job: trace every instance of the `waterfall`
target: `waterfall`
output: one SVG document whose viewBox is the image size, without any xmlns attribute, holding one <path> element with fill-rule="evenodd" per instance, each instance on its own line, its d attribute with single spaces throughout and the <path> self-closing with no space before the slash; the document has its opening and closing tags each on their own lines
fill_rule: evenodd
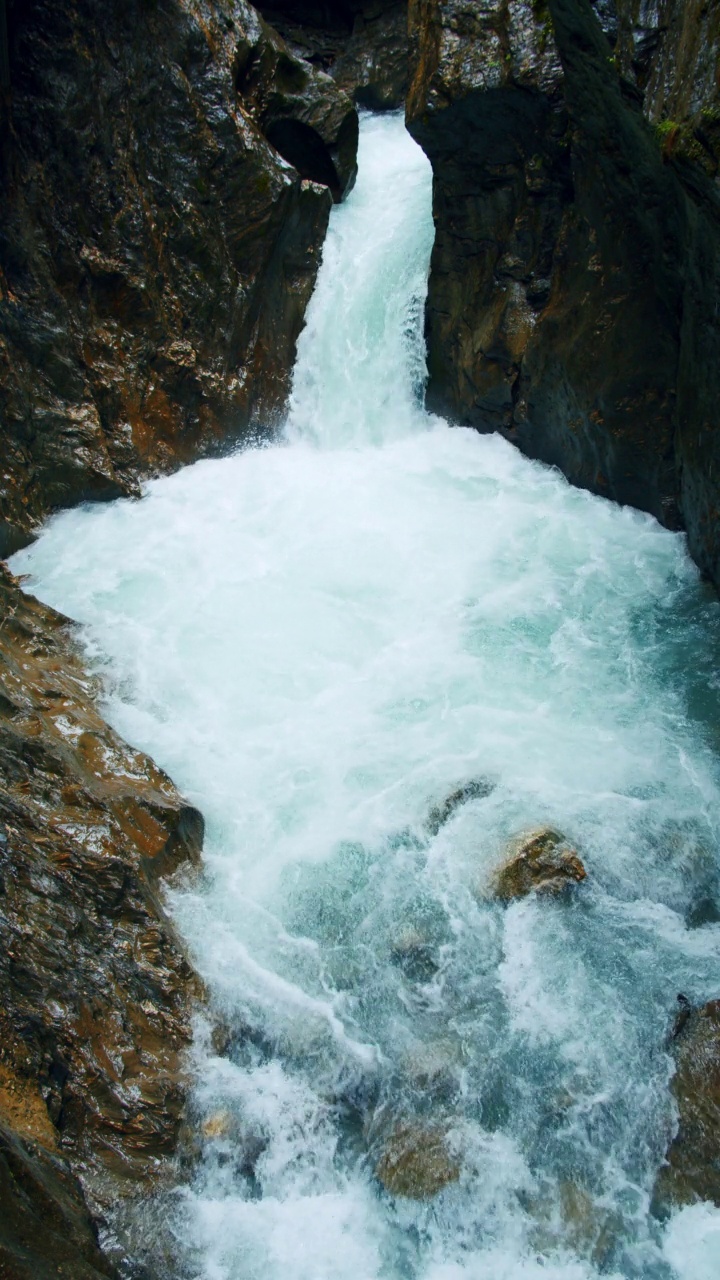
<svg viewBox="0 0 720 1280">
<path fill-rule="evenodd" d="M 88 652 L 103 676 L 110 722 L 163 765 L 208 819 L 205 869 L 200 881 L 170 888 L 171 912 L 212 995 L 213 1017 L 197 1026 L 192 1114 L 203 1146 L 171 1195 L 135 1218 L 132 1230 L 148 1253 L 169 1234 L 195 1280 L 591 1280 L 700 1280 L 716 1273 L 720 1213 L 698 1204 L 662 1221 L 651 1212 L 652 1188 L 674 1125 L 667 1046 L 677 991 L 701 1002 L 720 992 L 719 925 L 703 904 L 718 898 L 720 701 L 713 660 L 720 637 L 717 616 L 679 537 L 639 513 L 580 492 L 500 439 L 449 426 L 423 412 L 422 310 L 432 236 L 430 167 L 395 116 L 362 121 L 359 183 L 346 203 L 333 211 L 322 267 L 300 344 L 286 436 L 275 442 L 147 484 L 143 500 L 82 508 L 53 518 L 37 543 L 13 558 L 41 597 L 81 621 Z M 545 824 L 559 829 L 582 855 L 588 879 L 564 900 L 533 896 L 503 905 L 491 895 L 493 874 L 516 833 Z M 399 1133 L 439 1145 L 439 1190 L 428 1200 L 390 1194 L 377 1175 Z M 445 822 L 429 817 L 461 785 L 476 785 Z"/>
</svg>

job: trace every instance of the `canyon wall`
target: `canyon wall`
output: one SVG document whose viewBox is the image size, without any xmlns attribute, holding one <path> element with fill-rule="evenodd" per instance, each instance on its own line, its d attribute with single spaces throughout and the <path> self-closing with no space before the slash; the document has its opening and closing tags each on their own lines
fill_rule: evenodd
<svg viewBox="0 0 720 1280">
<path fill-rule="evenodd" d="M 331 204 L 351 186 L 355 172 L 357 116 L 351 101 L 328 76 L 298 59 L 244 0 L 105 0 L 8 0 L 9 91 L 0 95 L 0 418 L 3 446 L 0 474 L 0 557 L 26 543 L 48 512 L 77 502 L 138 494 L 138 479 L 226 449 L 260 427 L 266 431 L 285 403 L 298 335 L 314 283 Z"/>
<path fill-rule="evenodd" d="M 314 284 L 331 205 L 351 188 L 356 172 L 358 113 L 330 76 L 300 60 L 244 0 L 10 1 L 4 5 L 0 90 L 0 557 L 26 543 L 51 511 L 80 501 L 138 494 L 140 479 L 229 448 L 256 430 L 269 431 L 285 405 L 297 338 Z M 183 1064 L 194 1006 L 203 993 L 162 906 L 161 877 L 200 860 L 203 821 L 150 759 L 123 743 L 104 721 L 67 620 L 38 604 L 0 564 L 0 1273 L 5 1280 L 141 1275 L 99 1228 L 122 1199 L 147 1196 L 168 1171 L 180 1132 L 187 1083 Z"/>
<path fill-rule="evenodd" d="M 461 423 L 500 432 L 531 456 L 558 466 L 572 482 L 651 512 L 671 528 L 687 528 L 691 554 L 714 581 L 720 583 L 720 444 L 716 411 L 720 392 L 720 201 L 718 192 L 720 15 L 714 6 L 670 0 L 658 4 L 580 0 L 410 0 L 412 80 L 407 103 L 408 126 L 433 163 L 436 235 L 426 315 L 430 407 Z"/>
</svg>

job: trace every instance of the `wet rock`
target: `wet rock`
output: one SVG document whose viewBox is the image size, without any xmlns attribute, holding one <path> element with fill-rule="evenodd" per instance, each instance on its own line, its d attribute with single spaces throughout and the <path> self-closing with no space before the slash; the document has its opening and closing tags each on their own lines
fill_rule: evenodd
<svg viewBox="0 0 720 1280">
<path fill-rule="evenodd" d="M 59 1274 L 77 1280 L 98 1280 L 102 1277 L 115 1277 L 118 1273 L 101 1252 L 82 1192 L 66 1161 L 58 1154 L 26 1140 L 0 1122 L 0 1274 L 4 1280 L 55 1280 Z"/>
<path fill-rule="evenodd" d="M 720 81 L 716 73 L 720 54 L 720 9 L 701 0 L 666 0 L 649 4 L 636 0 L 622 0 L 618 5 L 615 54 L 622 72 L 641 91 L 644 113 L 655 127 L 666 158 L 684 159 L 697 164 L 713 177 L 717 175 L 720 162 Z"/>
<path fill-rule="evenodd" d="M 57 1156 L 60 1182 L 79 1174 L 83 1185 L 72 1192 L 79 1204 L 85 1194 L 95 1214 L 122 1197 L 145 1193 L 162 1174 L 177 1143 L 187 1087 L 182 1057 L 191 1037 L 190 1012 L 203 991 L 160 904 L 160 878 L 200 860 L 203 820 L 145 755 L 126 745 L 101 718 L 94 703 L 95 688 L 75 651 L 68 621 L 23 593 L 15 579 L 0 565 L 0 1010 L 0 1120 L 21 1144 L 31 1164 L 40 1148 Z M 47 1186 L 45 1156 L 32 1174 L 38 1187 Z M 43 1212 L 33 1200 L 28 1213 Z"/>
<path fill-rule="evenodd" d="M 390 1195 L 420 1200 L 432 1198 L 444 1187 L 458 1179 L 461 1171 L 460 1163 L 450 1150 L 447 1130 L 440 1127 L 408 1123 L 396 1126 L 385 1140 L 383 1152 L 376 1166 L 376 1176 Z"/>
<path fill-rule="evenodd" d="M 678 1110 L 678 1129 L 667 1153 L 667 1162 L 660 1172 L 655 1189 L 656 1207 L 663 1209 L 700 1200 L 711 1200 L 720 1206 L 720 1000 L 714 1000 L 691 1012 L 685 1007 L 681 1008 L 682 1024 L 677 1024 L 673 1047 L 677 1067 L 671 1087 Z"/>
<path fill-rule="evenodd" d="M 409 926 L 396 937 L 391 946 L 391 961 L 398 966 L 411 981 L 420 982 L 430 982 L 435 975 L 439 967 L 432 942 L 425 933 L 416 928 Z"/>
<path fill-rule="evenodd" d="M 628 77 L 628 31 L 654 7 L 618 3 L 619 24 L 606 23 L 608 34 L 620 42 L 615 54 L 588 0 L 474 4 L 467 0 L 410 0 L 411 84 L 407 101 L 408 126 L 433 163 L 435 238 L 426 313 L 430 408 L 481 430 L 498 430 L 529 455 L 558 466 L 574 484 L 651 512 L 670 528 L 687 527 L 691 554 L 716 583 L 720 581 L 720 438 L 714 428 L 720 374 L 714 353 L 720 344 L 720 322 L 713 303 L 720 288 L 720 201 L 712 182 L 713 162 L 700 163 L 680 141 L 702 116 L 714 138 L 717 86 L 713 73 L 720 45 L 712 6 L 668 4 L 669 26 L 633 82 Z M 674 129 L 672 111 L 686 124 Z"/>
<path fill-rule="evenodd" d="M 0 494 L 0 557 L 25 544 L 49 511 L 78 502 L 138 494 L 138 478 L 171 470 L 204 455 L 221 453 L 258 430 L 268 431 L 285 405 L 298 335 L 316 275 L 331 204 L 352 181 L 357 123 L 351 103 L 332 81 L 296 58 L 244 0 L 172 0 L 168 3 L 8 0 L 11 94 L 0 97 L 0 405 L 4 444 Z"/>
<path fill-rule="evenodd" d="M 463 1063 L 463 1053 L 461 1045 L 449 1039 L 443 1039 L 417 1045 L 403 1056 L 402 1063 L 404 1076 L 414 1088 L 425 1094 L 446 1094 L 457 1087 L 458 1075 Z"/>
<path fill-rule="evenodd" d="M 361 106 L 374 111 L 397 109 L 403 105 L 409 81 L 407 0 L 347 0 L 331 6 L 319 4 L 312 0 L 261 0 L 257 7 L 285 38 L 296 53 L 329 73 L 337 84 Z"/>
<path fill-rule="evenodd" d="M 358 117 L 350 98 L 338 88 L 330 77 L 294 56 L 269 28 L 264 27 L 262 38 L 245 62 L 236 79 L 236 86 L 245 107 L 259 125 L 271 145 L 305 178 L 328 187 L 336 201 L 340 201 L 351 189 L 357 174 Z"/>
<path fill-rule="evenodd" d="M 235 1117 L 227 1110 L 221 1110 L 206 1117 L 201 1126 L 202 1137 L 211 1141 L 229 1139 L 237 1127 Z"/>
<path fill-rule="evenodd" d="M 433 807 L 428 816 L 425 825 L 430 834 L 434 836 L 459 808 L 471 800 L 485 798 L 491 794 L 495 788 L 495 784 L 484 778 L 477 778 L 464 783 L 447 796 L 442 803 Z"/>
<path fill-rule="evenodd" d="M 583 1185 L 569 1179 L 561 1179 L 557 1185 L 550 1188 L 544 1197 L 531 1199 L 528 1208 L 537 1225 L 532 1234 L 534 1248 L 544 1253 L 569 1246 L 576 1254 L 590 1259 L 594 1265 L 602 1268 L 610 1263 L 613 1251 L 627 1233 L 627 1227 L 618 1213 L 610 1210 Z"/>
<path fill-rule="evenodd" d="M 561 833 L 550 828 L 543 828 L 517 838 L 512 844 L 506 861 L 496 874 L 493 884 L 494 893 L 499 899 L 507 901 L 526 896 L 530 893 L 559 894 L 575 884 L 583 881 L 587 874 L 578 853 L 568 845 Z"/>
</svg>

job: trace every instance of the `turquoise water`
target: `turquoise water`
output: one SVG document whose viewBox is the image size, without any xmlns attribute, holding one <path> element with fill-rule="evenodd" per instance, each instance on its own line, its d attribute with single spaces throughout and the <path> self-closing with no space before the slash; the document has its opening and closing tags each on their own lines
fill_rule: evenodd
<svg viewBox="0 0 720 1280">
<path fill-rule="evenodd" d="M 334 210 L 321 273 L 300 344 L 288 425 L 279 442 L 147 484 L 144 499 L 62 513 L 14 563 L 41 597 L 81 621 L 87 650 L 105 677 L 107 715 L 116 727 L 160 762 L 208 818 L 203 879 L 170 891 L 171 908 L 226 1027 L 222 1057 L 206 1026 L 198 1025 L 193 1111 L 204 1138 L 200 1157 L 156 1210 L 137 1215 L 133 1229 L 148 1252 L 170 1238 L 196 1280 L 583 1280 L 600 1275 L 657 1280 L 703 1280 L 718 1273 L 720 1213 L 699 1204 L 662 1223 L 650 1213 L 651 1190 L 674 1124 L 667 1043 L 679 990 L 699 1001 L 720 994 L 718 611 L 687 556 L 684 541 L 643 516 L 570 488 L 557 473 L 527 461 L 502 440 L 451 427 L 423 411 L 422 311 L 432 234 L 429 166 L 396 117 L 363 121 L 359 181 L 347 203 Z M 532 898 L 501 907 L 489 893 L 493 872 L 516 833 L 547 822 L 561 829 L 581 852 L 589 878 L 567 901 Z M 389 1196 L 374 1176 L 390 1132 L 413 1125 L 440 1131 L 460 1177 L 427 1202 Z M 435 832 L 426 825 L 431 807 L 471 778 L 486 786 Z"/>
</svg>

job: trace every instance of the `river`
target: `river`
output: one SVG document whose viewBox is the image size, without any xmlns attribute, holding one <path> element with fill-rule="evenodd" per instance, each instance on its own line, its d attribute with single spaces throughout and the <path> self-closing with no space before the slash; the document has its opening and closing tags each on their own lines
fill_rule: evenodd
<svg viewBox="0 0 720 1280">
<path fill-rule="evenodd" d="M 149 1252 L 173 1242 L 195 1280 L 580 1280 L 601 1275 L 648 1280 L 710 1280 L 720 1258 L 720 1212 L 697 1204 L 663 1221 L 651 1212 L 652 1188 L 675 1122 L 667 1047 L 678 991 L 699 1002 L 720 995 L 718 856 L 720 813 L 719 613 L 678 536 L 648 517 L 571 488 L 557 472 L 525 459 L 502 439 L 452 427 L 424 412 L 422 315 L 432 237 L 430 168 L 396 116 L 363 119 L 358 186 L 334 214 L 299 350 L 288 422 L 279 440 L 146 484 L 143 498 L 60 513 L 12 563 L 42 599 L 82 622 L 86 651 L 105 681 L 107 717 L 125 737 L 152 754 L 207 817 L 204 874 L 169 891 L 170 909 L 211 992 L 222 1035 L 198 1021 L 193 1111 L 203 1147 L 170 1196 L 136 1216 L 134 1229 Z M 560 829 L 582 855 L 588 879 L 564 899 L 534 896 L 504 906 L 491 896 L 492 877 L 512 836 L 545 823 Z M 425 1201 L 388 1194 L 375 1174 L 397 1133 L 437 1134 L 454 1179 Z M 442 824 L 427 818 L 451 791 L 475 779 L 477 792 Z"/>
</svg>

